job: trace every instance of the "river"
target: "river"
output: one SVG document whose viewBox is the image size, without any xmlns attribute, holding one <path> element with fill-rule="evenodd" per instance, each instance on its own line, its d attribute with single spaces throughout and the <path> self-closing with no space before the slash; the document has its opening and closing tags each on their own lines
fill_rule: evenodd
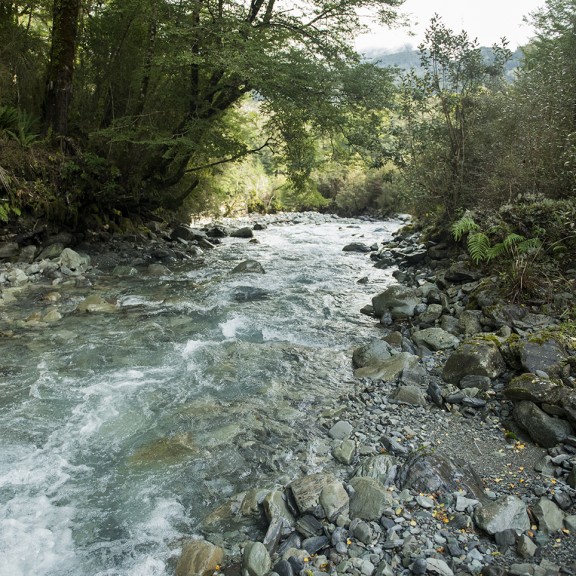
<svg viewBox="0 0 576 576">
<path fill-rule="evenodd" d="M 391 271 L 374 269 L 368 255 L 341 251 L 352 240 L 371 244 L 389 239 L 401 221 L 379 222 L 304 215 L 273 224 L 257 234 L 258 244 L 227 237 L 218 249 L 205 253 L 201 263 L 175 263 L 170 276 L 154 277 L 141 270 L 136 276 L 90 275 L 94 288 L 56 287 L 63 299 L 57 304 L 64 318 L 49 326 L 29 326 L 15 321 L 46 305 L 39 296 L 55 288 L 37 283 L 18 293 L 11 312 L 0 309 L 3 334 L 0 367 L 0 576 L 156 576 L 172 574 L 182 538 L 198 534 L 198 521 L 228 497 L 247 488 L 285 482 L 322 464 L 312 441 L 303 454 L 293 446 L 306 444 L 317 410 L 344 391 L 351 379 L 350 350 L 375 336 L 374 321 L 358 311 L 391 281 Z M 119 303 L 117 313 L 81 314 L 73 311 L 86 295 L 94 291 Z M 267 274 L 229 274 L 234 266 L 245 259 L 259 260 Z M 357 283 L 367 275 L 368 283 Z"/>
</svg>

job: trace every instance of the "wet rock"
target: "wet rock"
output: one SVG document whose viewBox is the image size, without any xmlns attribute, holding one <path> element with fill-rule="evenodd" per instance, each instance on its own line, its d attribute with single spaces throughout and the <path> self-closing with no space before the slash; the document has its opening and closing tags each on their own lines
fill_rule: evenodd
<svg viewBox="0 0 576 576">
<path fill-rule="evenodd" d="M 491 535 L 508 530 L 516 530 L 520 532 L 524 532 L 530 528 L 530 521 L 525 503 L 517 497 L 512 495 L 509 495 L 492 502 L 487 503 L 483 506 L 476 509 L 474 517 L 475 522 L 478 527 Z"/>
<path fill-rule="evenodd" d="M 514 419 L 523 430 L 527 432 L 532 440 L 538 444 L 546 448 L 552 448 L 575 432 L 567 421 L 552 417 L 543 412 L 537 405 L 529 401 L 522 401 L 515 405 L 513 413 Z"/>
<path fill-rule="evenodd" d="M 188 242 L 193 241 L 200 239 L 206 238 L 206 234 L 204 231 L 196 229 L 184 224 L 182 224 L 175 227 L 169 237 L 173 240 L 183 240 Z"/>
<path fill-rule="evenodd" d="M 366 377 L 375 380 L 396 381 L 405 369 L 418 365 L 419 361 L 419 357 L 407 352 L 402 352 L 392 356 L 388 359 L 375 364 L 356 369 L 354 373 L 355 377 L 360 378 Z"/>
<path fill-rule="evenodd" d="M 254 236 L 252 228 L 248 227 L 243 227 L 232 231 L 230 234 L 231 237 L 247 239 L 252 238 Z"/>
<path fill-rule="evenodd" d="M 376 317 L 381 317 L 387 313 L 391 313 L 393 319 L 399 319 L 413 316 L 417 305 L 421 304 L 421 299 L 415 290 L 400 284 L 396 284 L 389 287 L 383 292 L 372 299 L 372 303 Z"/>
<path fill-rule="evenodd" d="M 0 242 L 0 259 L 11 259 L 18 255 L 20 250 L 18 243 L 14 242 Z"/>
<path fill-rule="evenodd" d="M 282 559 L 273 566 L 273 571 L 280 576 L 294 576 L 294 571 L 291 564 L 286 560 Z"/>
<path fill-rule="evenodd" d="M 379 520 L 386 508 L 390 505 L 391 501 L 390 495 L 384 486 L 378 481 L 368 477 L 356 477 L 351 480 L 350 484 L 354 491 L 350 499 L 350 514 L 351 518 L 359 518 L 365 520 Z"/>
<path fill-rule="evenodd" d="M 531 508 L 537 520 L 539 529 L 545 532 L 551 533 L 564 529 L 564 512 L 552 501 L 544 497 L 543 497 Z"/>
<path fill-rule="evenodd" d="M 354 350 L 352 358 L 354 368 L 359 368 L 376 364 L 381 362 L 390 358 L 393 352 L 392 347 L 386 342 L 382 340 L 373 340 L 373 341 Z"/>
<path fill-rule="evenodd" d="M 263 505 L 264 511 L 269 522 L 270 522 L 276 518 L 280 518 L 284 520 L 286 525 L 293 526 L 295 525 L 295 518 L 289 510 L 282 492 L 276 490 L 268 493 L 263 500 Z"/>
<path fill-rule="evenodd" d="M 148 266 L 148 274 L 151 276 L 161 277 L 165 276 L 169 276 L 172 274 L 171 270 L 167 267 L 161 264 L 153 263 Z"/>
<path fill-rule="evenodd" d="M 176 567 L 176 576 L 211 576 L 223 562 L 224 554 L 222 548 L 216 546 L 204 540 L 193 540 L 184 543 L 181 554 Z"/>
<path fill-rule="evenodd" d="M 464 377 L 469 375 L 484 376 L 492 379 L 497 377 L 503 373 L 505 369 L 505 364 L 497 344 L 493 339 L 483 337 L 469 340 L 461 344 L 449 357 L 443 369 L 442 376 L 445 381 L 454 384 L 458 384 Z"/>
<path fill-rule="evenodd" d="M 459 338 L 440 328 L 433 327 L 422 330 L 416 331 L 412 336 L 415 343 L 420 346 L 423 345 L 434 351 L 443 350 L 456 347 L 460 342 Z"/>
<path fill-rule="evenodd" d="M 55 242 L 43 248 L 37 258 L 39 260 L 47 259 L 49 260 L 58 258 L 67 245 L 61 242 Z"/>
<path fill-rule="evenodd" d="M 227 228 L 219 225 L 215 225 L 210 227 L 206 228 L 205 232 L 208 237 L 213 238 L 223 238 L 229 236 L 229 232 Z"/>
<path fill-rule="evenodd" d="M 296 523 L 296 528 L 298 532 L 306 538 L 322 535 L 323 531 L 323 527 L 319 520 L 315 517 L 310 514 L 305 514 L 299 518 Z"/>
<path fill-rule="evenodd" d="M 65 248 L 61 253 L 59 259 L 59 263 L 61 267 L 64 267 L 76 275 L 84 272 L 90 267 L 90 256 L 83 254 L 81 254 L 69 248 Z"/>
<path fill-rule="evenodd" d="M 242 273 L 252 273 L 263 274 L 266 272 L 262 266 L 258 261 L 249 259 L 240 263 L 231 270 L 231 273 L 235 274 Z"/>
<path fill-rule="evenodd" d="M 443 310 L 442 305 L 434 303 L 428 305 L 426 311 L 419 315 L 418 320 L 422 323 L 428 324 L 432 324 L 441 317 Z"/>
<path fill-rule="evenodd" d="M 264 289 L 256 287 L 246 286 L 239 286 L 234 290 L 233 297 L 236 302 L 250 302 L 268 300 L 272 294 L 270 292 Z"/>
<path fill-rule="evenodd" d="M 267 531 L 262 542 L 270 554 L 275 549 L 282 535 L 284 528 L 284 520 L 281 518 L 274 518 L 270 523 L 268 527 Z"/>
<path fill-rule="evenodd" d="M 102 296 L 96 295 L 90 295 L 77 305 L 76 311 L 84 313 L 109 313 L 117 311 L 118 309 L 117 305 L 106 300 Z"/>
<path fill-rule="evenodd" d="M 359 242 L 353 242 L 344 246 L 343 251 L 350 252 L 352 252 L 367 253 L 372 251 L 371 247 L 363 243 Z"/>
<path fill-rule="evenodd" d="M 259 542 L 252 542 L 247 544 L 243 552 L 242 571 L 242 576 L 263 576 L 270 570 L 271 564 L 271 560 L 269 552 L 263 544 Z"/>
</svg>

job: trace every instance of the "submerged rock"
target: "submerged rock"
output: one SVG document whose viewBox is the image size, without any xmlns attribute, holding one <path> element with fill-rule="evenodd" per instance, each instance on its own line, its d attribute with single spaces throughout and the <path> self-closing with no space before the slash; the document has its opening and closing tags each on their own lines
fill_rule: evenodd
<svg viewBox="0 0 576 576">
<path fill-rule="evenodd" d="M 231 273 L 252 273 L 263 274 L 266 272 L 262 266 L 258 261 L 249 259 L 249 260 L 244 261 L 239 264 L 231 270 Z"/>
</svg>

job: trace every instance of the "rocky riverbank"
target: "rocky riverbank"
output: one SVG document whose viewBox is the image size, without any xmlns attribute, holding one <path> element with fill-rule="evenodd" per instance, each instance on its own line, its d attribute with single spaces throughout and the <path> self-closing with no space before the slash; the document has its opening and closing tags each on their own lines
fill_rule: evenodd
<svg viewBox="0 0 576 576">
<path fill-rule="evenodd" d="M 374 297 L 361 312 L 374 317 L 374 339 L 350 353 L 355 375 L 340 398 L 326 399 L 310 427 L 308 441 L 294 447 L 294 453 L 315 450 L 314 466 L 298 465 L 286 472 L 284 485 L 253 487 L 229 500 L 204 520 L 196 537 L 184 543 L 175 568 L 177 576 L 206 575 L 218 572 L 251 576 L 329 573 L 375 576 L 398 574 L 570 574 L 576 572 L 576 437 L 576 396 L 574 391 L 572 339 L 559 328 L 559 310 L 574 303 L 572 293 L 557 294 L 552 302 L 534 308 L 500 303 L 495 279 L 487 278 L 446 245 L 421 245 L 417 235 L 401 233 L 388 245 L 351 236 L 351 243 L 342 248 L 373 259 L 377 269 L 398 265 L 397 283 Z M 53 287 L 87 288 L 100 269 L 122 276 L 137 273 L 136 267 L 148 266 L 148 272 L 163 275 L 173 263 L 192 260 L 201 265 L 202 251 L 214 249 L 220 236 L 231 232 L 249 240 L 255 228 L 309 217 L 311 225 L 325 217 L 291 216 L 262 219 L 231 231 L 223 226 L 208 226 L 202 230 L 179 226 L 166 231 L 152 224 L 145 234 L 78 239 L 67 237 L 8 239 L 0 246 L 4 338 L 19 327 L 55 323 L 63 311 L 49 301 L 57 292 L 46 292 L 36 311 L 11 310 L 14 294 L 32 282 L 48 280 Z M 77 305 L 77 311 L 95 313 L 115 309 L 116 303 L 92 294 Z M 357 280 L 370 284 L 370 277 Z"/>
</svg>

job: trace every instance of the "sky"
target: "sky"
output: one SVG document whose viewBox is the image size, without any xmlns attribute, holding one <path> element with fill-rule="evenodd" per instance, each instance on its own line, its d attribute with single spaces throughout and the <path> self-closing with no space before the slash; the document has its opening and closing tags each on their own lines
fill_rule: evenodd
<svg viewBox="0 0 576 576">
<path fill-rule="evenodd" d="M 409 15 L 413 23 L 409 29 L 391 30 L 387 28 L 374 29 L 370 34 L 360 36 L 355 44 L 360 52 L 374 48 L 392 50 L 410 44 L 415 47 L 422 41 L 424 32 L 435 12 L 440 15 L 445 25 L 457 33 L 465 29 L 471 38 L 477 38 L 481 46 L 490 46 L 504 36 L 510 41 L 509 47 L 513 50 L 518 46 L 526 43 L 532 34 L 532 28 L 524 22 L 522 18 L 545 4 L 544 0 L 406 0 L 400 11 Z M 410 32 L 416 35 L 411 36 Z"/>
</svg>

